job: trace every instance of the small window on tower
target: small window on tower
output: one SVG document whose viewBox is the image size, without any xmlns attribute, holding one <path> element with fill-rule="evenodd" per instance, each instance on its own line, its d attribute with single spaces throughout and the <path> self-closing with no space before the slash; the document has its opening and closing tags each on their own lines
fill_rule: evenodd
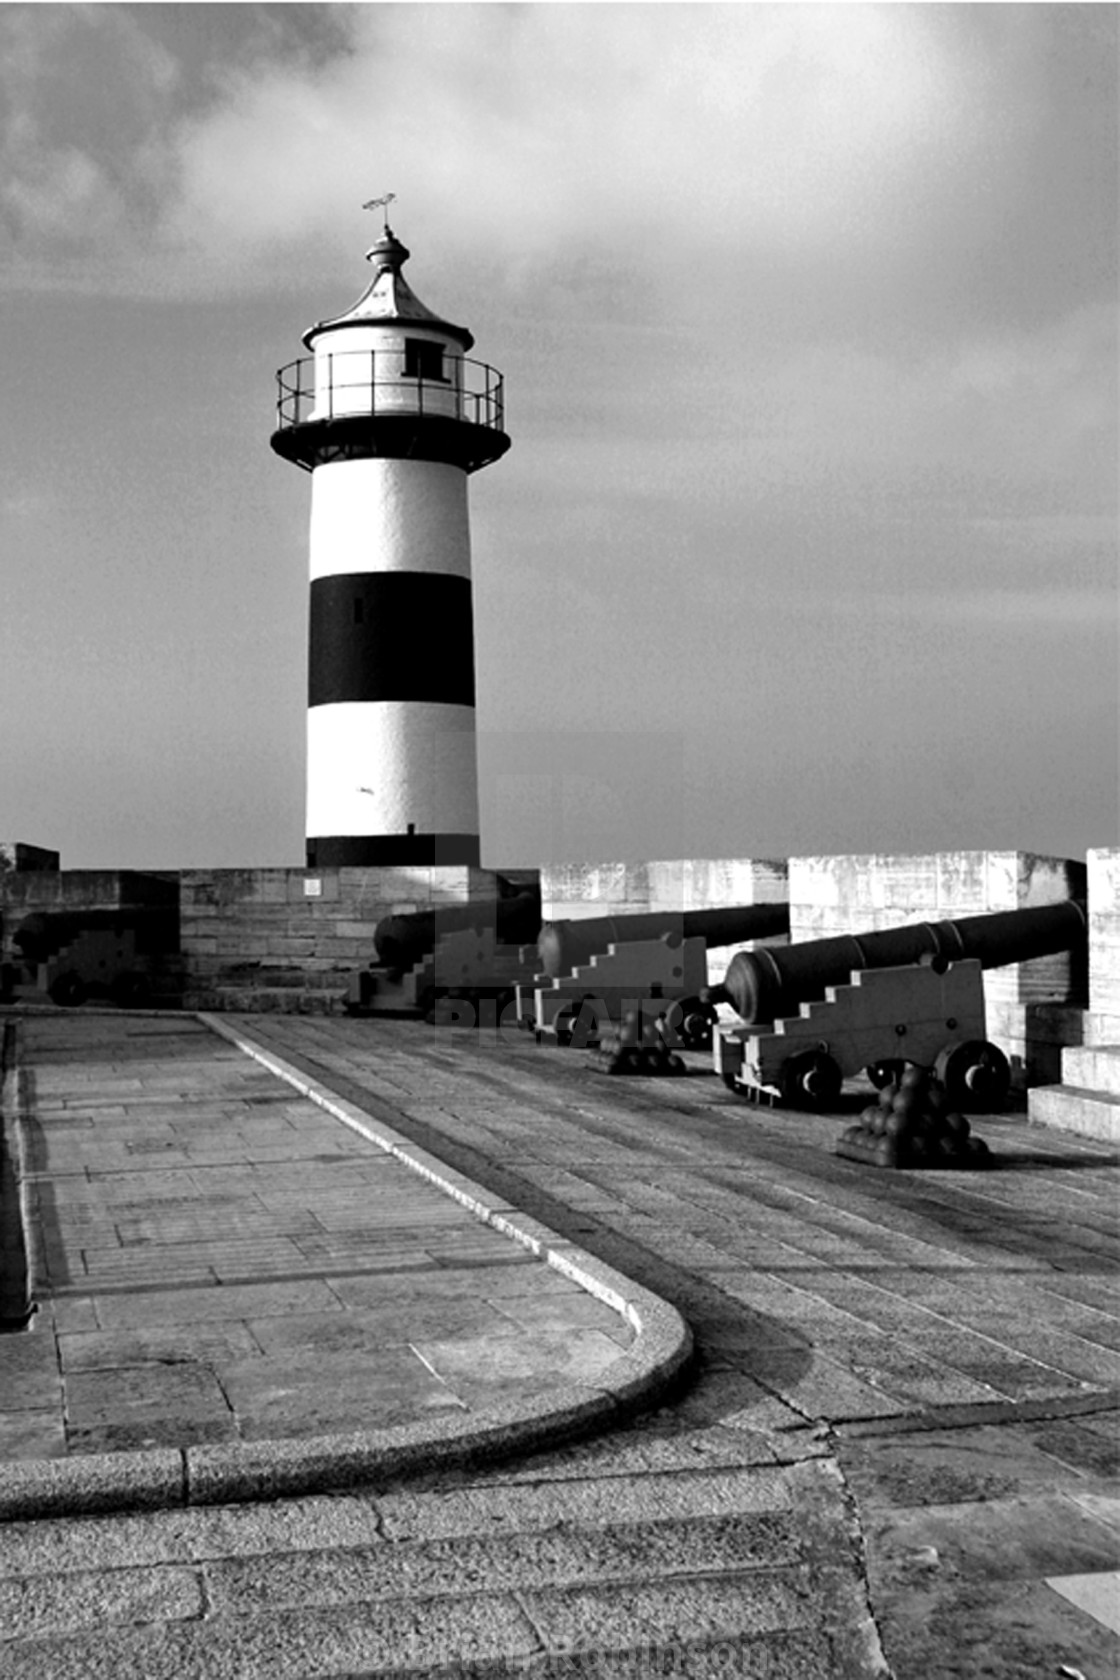
<svg viewBox="0 0 1120 1680">
<path fill-rule="evenodd" d="M 443 368 L 443 346 L 431 341 L 405 338 L 404 377 L 447 382 L 447 377 Z"/>
</svg>

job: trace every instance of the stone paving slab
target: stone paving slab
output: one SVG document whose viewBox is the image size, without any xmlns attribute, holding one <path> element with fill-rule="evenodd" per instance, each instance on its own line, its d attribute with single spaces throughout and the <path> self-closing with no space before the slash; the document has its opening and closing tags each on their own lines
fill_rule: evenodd
<svg viewBox="0 0 1120 1680">
<path fill-rule="evenodd" d="M 338 1115 L 192 1016 L 174 1020 L 101 1015 L 22 1021 L 20 1119 L 26 1137 L 37 1315 L 0 1377 L 0 1509 L 34 1509 L 36 1474 L 47 1506 L 65 1505 L 66 1468 L 84 1458 L 93 1479 L 70 1481 L 81 1506 L 106 1454 L 136 1459 L 127 1479 L 106 1468 L 97 1498 L 113 1502 L 141 1477 L 145 1451 L 164 1485 L 166 1449 L 183 1457 L 181 1497 L 220 1497 L 224 1486 L 305 1480 L 298 1442 L 329 1481 L 332 1439 L 347 1477 L 385 1451 L 423 1461 L 424 1440 L 444 1459 L 460 1435 L 464 1451 L 516 1439 L 520 1420 L 535 1442 L 547 1431 L 551 1396 L 557 1433 L 613 1405 L 613 1372 L 620 1396 L 639 1381 L 667 1379 L 688 1355 L 688 1331 L 677 1315 L 590 1260 L 584 1277 L 570 1247 L 537 1225 L 519 1232 L 515 1210 L 484 1206 L 485 1193 L 419 1150 L 411 1152 L 356 1110 Z"/>
<path fill-rule="evenodd" d="M 415 1140 L 465 1164 L 486 1159 L 493 1186 L 671 1299 L 700 1330 L 700 1339 L 804 1416 L 841 1419 L 937 1406 L 1086 1398 L 1120 1388 L 1120 1191 L 1117 1155 L 1093 1140 L 1047 1134 L 1015 1115 L 977 1117 L 976 1128 L 994 1150 L 993 1172 L 878 1172 L 838 1159 L 831 1146 L 846 1121 L 746 1105 L 729 1096 L 698 1056 L 688 1080 L 596 1080 L 573 1052 L 539 1050 L 526 1035 L 443 1033 L 434 1056 L 415 1054 L 415 1037 L 398 1024 L 289 1018 L 258 1021 L 258 1036 L 354 1095 L 377 1093 Z M 705 1330 L 719 1302 L 719 1328 Z"/>
<path fill-rule="evenodd" d="M 1066 1449 L 1065 1460 L 1057 1456 L 1050 1424 L 974 1427 L 840 1440 L 838 1457 L 861 1508 L 873 1595 L 883 1636 L 901 1675 L 985 1673 L 1020 1675 L 1082 1673 L 1086 1680 L 1110 1680 L 1120 1668 L 1120 1646 L 1113 1628 L 1046 1584 L 1051 1577 L 1078 1574 L 1103 1584 L 1116 1570 L 1120 1516 L 1120 1418 L 1115 1410 L 1096 1415 L 1104 1434 L 1084 1429 L 1087 1418 L 1067 1426 L 1111 1449 L 1111 1459 Z"/>
</svg>

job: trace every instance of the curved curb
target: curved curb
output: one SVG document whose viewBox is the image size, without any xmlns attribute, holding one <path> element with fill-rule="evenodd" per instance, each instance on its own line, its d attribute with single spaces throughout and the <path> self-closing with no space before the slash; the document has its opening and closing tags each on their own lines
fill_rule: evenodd
<svg viewBox="0 0 1120 1680">
<path fill-rule="evenodd" d="M 445 1418 L 392 1427 L 336 1434 L 21 1461 L 0 1465 L 0 1521 L 128 1510 L 144 1510 L 293 1497 L 545 1447 L 613 1421 L 666 1388 L 688 1365 L 694 1348 L 690 1327 L 673 1306 L 421 1149 L 221 1019 L 200 1011 L 194 1017 L 336 1118 L 624 1317 L 636 1333 L 636 1340 L 591 1381 L 552 1389 L 548 1395 L 489 1407 L 485 1415 L 465 1423 Z"/>
</svg>

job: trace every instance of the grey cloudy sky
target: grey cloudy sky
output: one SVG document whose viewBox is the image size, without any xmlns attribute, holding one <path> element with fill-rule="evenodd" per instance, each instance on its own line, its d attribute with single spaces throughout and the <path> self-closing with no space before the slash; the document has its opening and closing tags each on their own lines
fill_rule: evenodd
<svg viewBox="0 0 1120 1680">
<path fill-rule="evenodd" d="M 301 353 L 300 331 L 359 295 L 374 223 L 361 202 L 392 189 L 394 229 L 414 253 L 407 275 L 424 302 L 476 333 L 476 353 L 505 372 L 512 453 L 472 481 L 484 861 L 1013 847 L 1072 855 L 1117 841 L 1117 9 L 1110 5 L 291 5 L 0 6 L 0 259 L 5 381 L 0 483 L 4 613 L 0 653 L 0 836 L 61 847 L 66 866 L 296 864 L 302 861 L 308 479 L 269 453 L 274 368 Z"/>
</svg>

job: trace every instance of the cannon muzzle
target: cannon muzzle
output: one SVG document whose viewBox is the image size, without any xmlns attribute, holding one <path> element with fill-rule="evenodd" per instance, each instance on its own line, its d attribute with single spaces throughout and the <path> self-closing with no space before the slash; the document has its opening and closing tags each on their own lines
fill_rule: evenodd
<svg viewBox="0 0 1120 1680">
<path fill-rule="evenodd" d="M 1071 900 L 1050 905 L 934 923 L 923 923 L 855 936 L 849 935 L 738 954 L 732 958 L 723 983 L 706 994 L 712 1003 L 728 1002 L 747 1025 L 798 1015 L 800 1004 L 824 998 L 826 987 L 845 984 L 853 971 L 910 965 L 925 958 L 951 960 L 976 957 L 986 970 L 1084 946 L 1088 936 L 1085 904 Z"/>
<path fill-rule="evenodd" d="M 659 938 L 668 933 L 685 938 L 702 937 L 708 946 L 727 945 L 789 933 L 789 904 L 762 904 L 695 911 L 639 913 L 617 917 L 547 922 L 541 929 L 537 949 L 543 970 L 552 979 L 560 978 L 616 943 Z"/>
</svg>

